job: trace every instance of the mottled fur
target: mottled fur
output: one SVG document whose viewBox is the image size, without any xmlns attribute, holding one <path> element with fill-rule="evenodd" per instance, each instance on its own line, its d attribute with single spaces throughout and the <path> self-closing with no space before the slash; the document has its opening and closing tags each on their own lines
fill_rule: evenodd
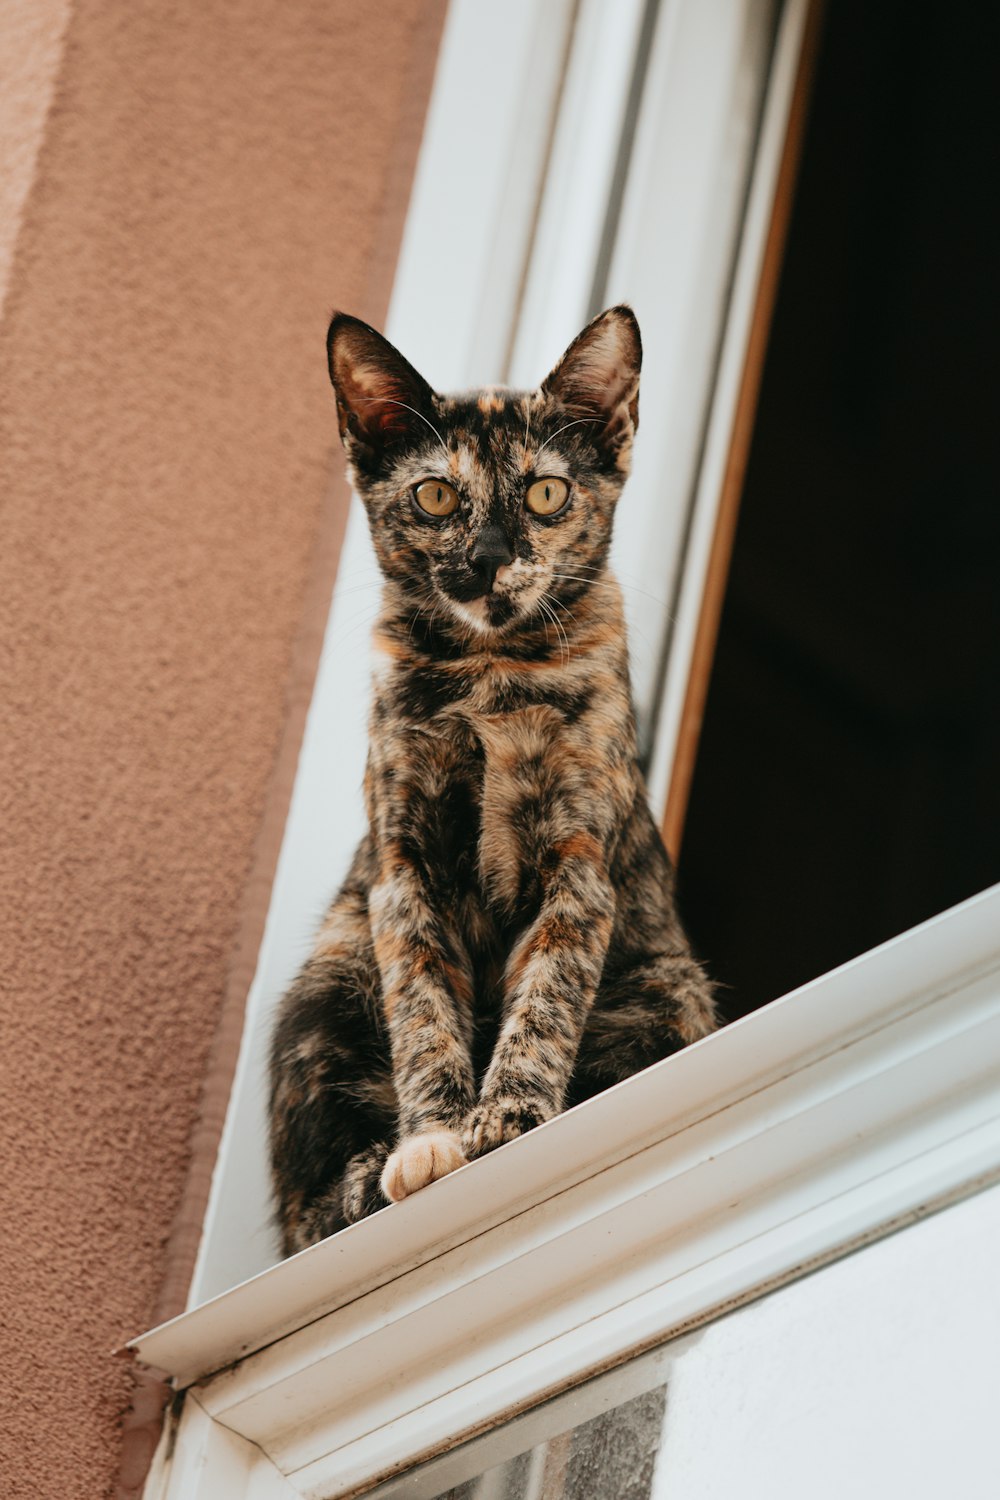
<svg viewBox="0 0 1000 1500">
<path fill-rule="evenodd" d="M 329 338 L 330 367 L 352 478 L 366 506 L 385 584 L 375 638 L 376 666 L 366 787 L 369 828 L 309 958 L 283 1003 L 271 1049 L 272 1174 L 284 1246 L 289 1253 L 416 1189 L 709 1032 L 715 1021 L 710 987 L 690 952 L 672 901 L 672 871 L 649 809 L 637 758 L 620 591 L 606 567 L 615 506 L 627 474 L 638 416 L 639 332 L 630 309 L 616 307 L 586 328 L 537 392 L 493 390 L 442 398 L 374 329 L 342 314 L 333 318 Z M 561 478 L 570 485 L 567 506 L 549 518 L 526 509 L 525 489 L 538 478 Z M 447 481 L 461 497 L 455 514 L 436 520 L 419 510 L 413 490 L 425 479 Z"/>
</svg>

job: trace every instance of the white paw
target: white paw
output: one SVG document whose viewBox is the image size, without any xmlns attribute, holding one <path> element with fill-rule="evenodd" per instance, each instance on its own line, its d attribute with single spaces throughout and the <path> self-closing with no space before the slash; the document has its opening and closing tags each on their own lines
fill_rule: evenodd
<svg viewBox="0 0 1000 1500">
<path fill-rule="evenodd" d="M 425 1132 L 405 1139 L 389 1157 L 380 1178 L 382 1191 L 389 1200 L 397 1202 L 465 1164 L 467 1160 L 457 1134 L 446 1129 Z"/>
</svg>

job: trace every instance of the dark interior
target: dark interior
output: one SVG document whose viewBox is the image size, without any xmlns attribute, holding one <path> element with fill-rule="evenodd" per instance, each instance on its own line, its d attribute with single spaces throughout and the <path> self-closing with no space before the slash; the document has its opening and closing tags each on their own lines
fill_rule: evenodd
<svg viewBox="0 0 1000 1500">
<path fill-rule="evenodd" d="M 679 870 L 681 905 L 697 949 L 720 984 L 723 1011 L 731 1020 L 1000 880 L 1000 522 L 997 365 L 1000 264 L 997 140 L 998 21 L 993 6 L 832 0 L 828 5 L 799 180 Z"/>
</svg>

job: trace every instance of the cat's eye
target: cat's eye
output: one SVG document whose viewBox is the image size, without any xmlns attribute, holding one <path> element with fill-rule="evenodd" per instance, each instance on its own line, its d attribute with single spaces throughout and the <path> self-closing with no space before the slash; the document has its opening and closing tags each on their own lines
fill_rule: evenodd
<svg viewBox="0 0 1000 1500">
<path fill-rule="evenodd" d="M 414 491 L 414 497 L 417 507 L 426 514 L 435 518 L 441 518 L 451 515 L 459 506 L 459 496 L 452 486 L 441 480 L 431 479 L 418 484 Z"/>
<path fill-rule="evenodd" d="M 525 495 L 525 504 L 532 513 L 541 516 L 551 516 L 562 510 L 566 503 L 569 491 L 568 483 L 560 478 L 555 477 L 535 480 L 529 487 Z"/>
</svg>

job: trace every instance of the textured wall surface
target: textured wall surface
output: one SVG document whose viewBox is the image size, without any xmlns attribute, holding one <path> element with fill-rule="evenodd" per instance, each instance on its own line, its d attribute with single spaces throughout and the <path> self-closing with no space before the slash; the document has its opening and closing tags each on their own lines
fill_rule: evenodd
<svg viewBox="0 0 1000 1500">
<path fill-rule="evenodd" d="M 345 505 L 322 339 L 333 305 L 382 318 L 443 17 L 443 0 L 397 0 L 367 8 L 349 0 L 288 0 L 281 6 L 196 0 L 0 0 L 0 155 L 11 167 L 0 183 L 6 281 L 0 326 L 0 932 L 3 1046 L 0 1056 L 0 1300 L 6 1409 L 0 1415 L 0 1491 L 6 1500 L 90 1500 L 115 1492 L 131 1375 L 110 1351 L 157 1318 L 178 1310 L 188 1272 L 296 752 Z M 125 1490 L 139 1482 L 142 1451 L 126 1452 Z"/>
</svg>

